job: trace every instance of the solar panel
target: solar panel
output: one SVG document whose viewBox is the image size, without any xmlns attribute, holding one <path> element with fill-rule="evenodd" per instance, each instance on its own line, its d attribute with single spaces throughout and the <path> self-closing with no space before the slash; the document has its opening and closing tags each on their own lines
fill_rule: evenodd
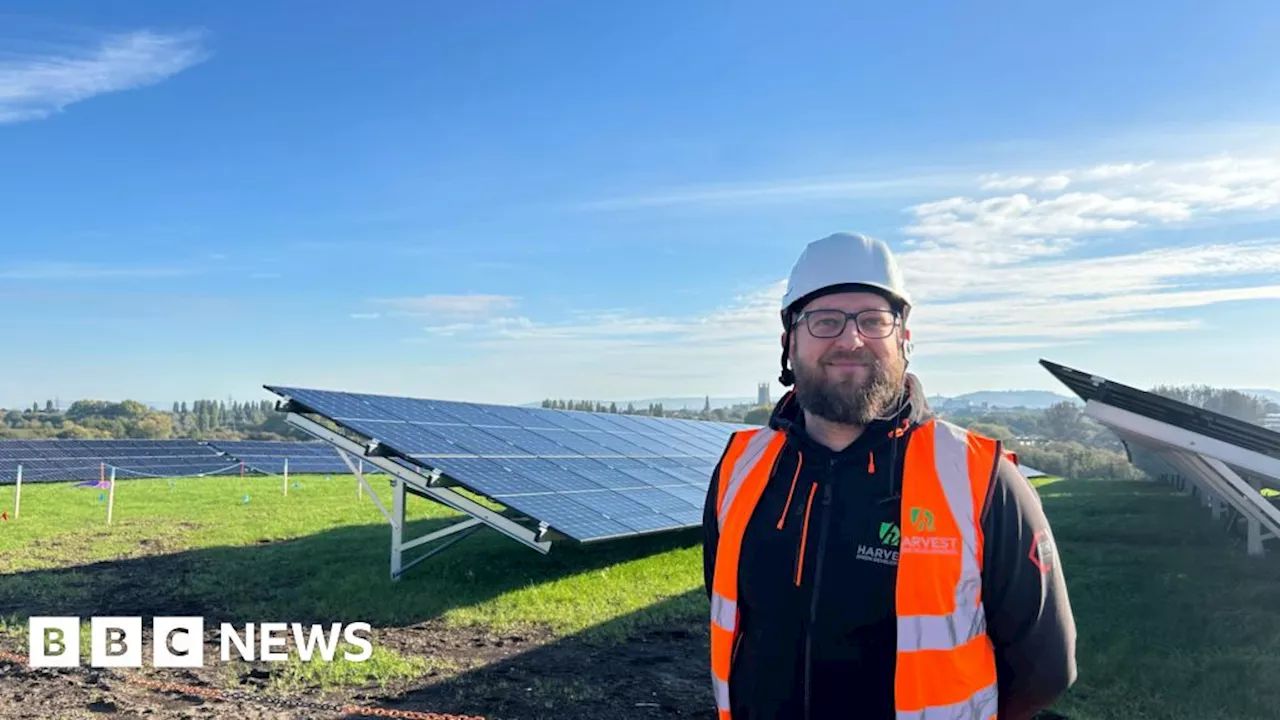
<svg viewBox="0 0 1280 720">
<path fill-rule="evenodd" d="M 182 477 L 230 473 L 233 469 L 227 459 L 205 446 L 193 440 L 92 440 L 48 439 L 44 440 L 0 440 L 0 483 L 13 483 L 16 479 L 17 466 L 22 465 L 24 482 L 85 481 L 99 479 L 103 473 L 103 466 L 116 469 L 117 477 Z"/>
<path fill-rule="evenodd" d="M 1247 524 L 1247 545 L 1249 554 L 1263 554 L 1263 540 L 1280 538 L 1280 509 L 1260 492 L 1265 487 L 1280 488 L 1280 433 L 1234 418 L 1206 410 L 1041 359 L 1041 364 L 1086 402 L 1084 414 L 1108 427 L 1122 439 L 1133 463 L 1142 465 L 1152 474 L 1180 485 L 1185 482 L 1197 488 L 1218 519 L 1229 504 Z M 1160 461 L 1154 470 L 1148 460 L 1153 457 Z"/>
<path fill-rule="evenodd" d="M 452 481 L 582 543 L 686 528 L 699 525 L 709 477 L 732 432 L 750 427 L 741 424 L 648 417 L 339 392 L 279 386 L 265 386 L 288 401 L 292 410 L 320 415 L 424 467 L 441 472 Z"/>
</svg>

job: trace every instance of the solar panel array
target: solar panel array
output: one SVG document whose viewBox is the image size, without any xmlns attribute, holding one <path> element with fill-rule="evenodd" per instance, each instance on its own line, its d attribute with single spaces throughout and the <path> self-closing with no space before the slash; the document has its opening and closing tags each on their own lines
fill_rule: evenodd
<svg viewBox="0 0 1280 720">
<path fill-rule="evenodd" d="M 319 442 L 243 441 L 220 441 L 209 441 L 210 446 L 236 461 L 243 461 L 247 470 L 274 475 L 283 474 L 286 458 L 290 473 L 339 474 L 350 474 L 350 469 L 343 461 L 335 448 L 327 443 Z M 373 472 L 377 469 L 366 463 L 364 472 Z"/>
<path fill-rule="evenodd" d="M 103 464 L 116 468 L 118 478 L 160 476 L 194 476 L 230 471 L 228 460 L 208 447 L 192 440 L 52 440 L 0 440 L 0 483 L 11 483 L 15 481 L 17 466 L 22 465 L 24 482 L 95 480 L 100 478 Z"/>
<path fill-rule="evenodd" d="M 440 471 L 461 485 L 548 525 L 565 535 L 583 542 L 692 527 L 700 523 L 709 478 L 733 431 L 750 427 L 740 424 L 432 400 L 272 386 L 266 388 L 306 409 L 373 440 L 422 466 Z"/>
</svg>

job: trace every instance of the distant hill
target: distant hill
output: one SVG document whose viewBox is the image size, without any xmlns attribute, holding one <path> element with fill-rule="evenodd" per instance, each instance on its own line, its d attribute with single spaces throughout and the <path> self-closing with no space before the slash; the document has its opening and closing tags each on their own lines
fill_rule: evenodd
<svg viewBox="0 0 1280 720">
<path fill-rule="evenodd" d="M 1280 390 L 1266 389 L 1240 389 L 1239 392 L 1260 396 L 1272 402 L 1280 403 Z"/>
<path fill-rule="evenodd" d="M 958 409 L 970 406 L 986 406 L 996 408 L 1015 408 L 1044 409 L 1064 401 L 1079 403 L 1079 398 L 1047 391 L 1031 390 L 993 390 L 968 393 L 953 397 L 936 396 L 929 398 L 930 404 L 937 409 Z"/>
</svg>

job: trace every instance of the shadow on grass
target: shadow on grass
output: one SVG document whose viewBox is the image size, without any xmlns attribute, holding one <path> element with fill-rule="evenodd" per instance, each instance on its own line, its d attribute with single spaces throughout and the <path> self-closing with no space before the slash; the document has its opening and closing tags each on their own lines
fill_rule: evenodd
<svg viewBox="0 0 1280 720">
<path fill-rule="evenodd" d="M 0 617 L 25 618 L 32 615 L 129 616 L 202 615 L 206 622 L 343 622 L 366 621 L 377 627 L 404 626 L 435 618 L 451 609 L 474 605 L 505 593 L 667 551 L 696 546 L 701 538 L 696 530 L 611 542 L 596 547 L 559 543 L 545 556 L 486 528 L 409 570 L 397 583 L 389 579 L 389 527 L 385 525 L 346 526 L 294 539 L 243 546 L 219 546 L 53 569 L 12 573 L 0 576 Z M 409 524 L 407 537 L 415 537 L 451 525 L 457 518 L 423 519 Z"/>
<path fill-rule="evenodd" d="M 489 659 L 480 667 L 392 698 L 379 697 L 378 705 L 397 710 L 474 715 L 482 715 L 490 720 L 501 718 L 576 720 L 611 718 L 687 717 L 709 720 L 717 716 L 710 687 L 706 597 L 700 589 L 658 603 L 588 630 L 498 659 Z"/>
</svg>

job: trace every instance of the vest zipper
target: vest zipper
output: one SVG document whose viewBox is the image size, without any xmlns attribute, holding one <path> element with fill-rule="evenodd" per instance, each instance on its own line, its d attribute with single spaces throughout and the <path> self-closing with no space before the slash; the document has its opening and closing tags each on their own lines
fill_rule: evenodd
<svg viewBox="0 0 1280 720">
<path fill-rule="evenodd" d="M 817 609 L 822 573 L 825 545 L 830 522 L 831 482 L 826 482 L 823 489 L 822 506 L 822 516 L 818 542 L 816 562 L 810 606 L 809 621 L 806 627 L 805 648 L 804 711 L 804 718 L 808 720 L 811 716 L 811 676 L 813 635 L 817 614 Z M 832 459 L 828 465 L 828 477 L 834 468 L 836 460 Z"/>
</svg>

